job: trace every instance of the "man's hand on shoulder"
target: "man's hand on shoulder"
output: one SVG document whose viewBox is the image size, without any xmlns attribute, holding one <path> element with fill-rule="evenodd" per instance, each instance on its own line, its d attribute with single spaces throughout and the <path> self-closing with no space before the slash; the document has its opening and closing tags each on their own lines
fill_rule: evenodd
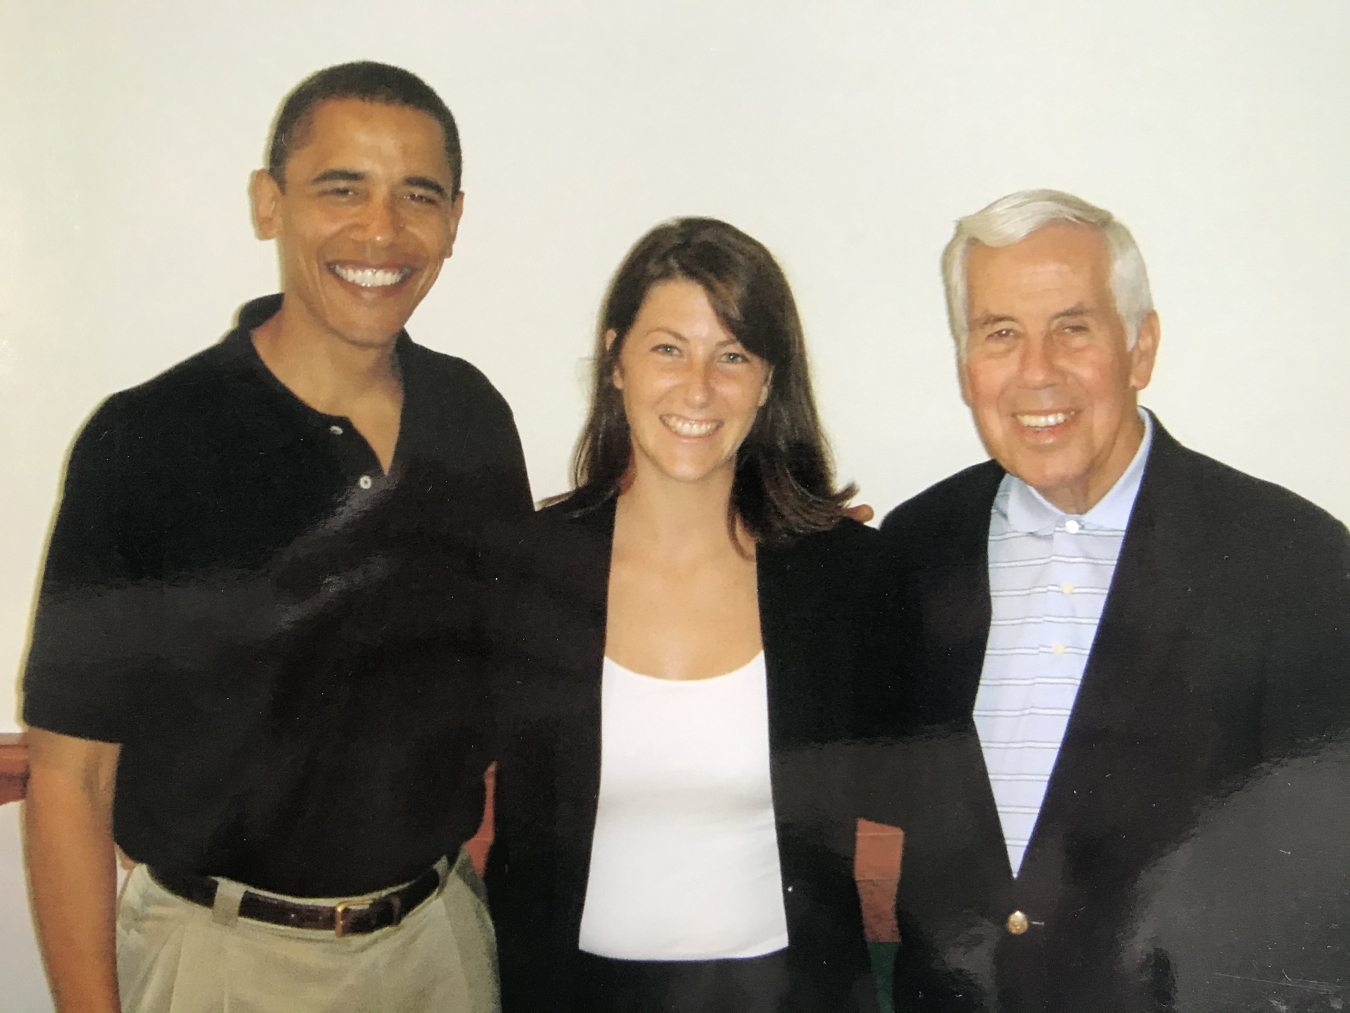
<svg viewBox="0 0 1350 1013">
<path fill-rule="evenodd" d="M 865 524 L 869 522 L 874 518 L 875 512 L 872 506 L 868 504 L 857 504 L 843 509 L 846 516 L 854 520 Z"/>
</svg>

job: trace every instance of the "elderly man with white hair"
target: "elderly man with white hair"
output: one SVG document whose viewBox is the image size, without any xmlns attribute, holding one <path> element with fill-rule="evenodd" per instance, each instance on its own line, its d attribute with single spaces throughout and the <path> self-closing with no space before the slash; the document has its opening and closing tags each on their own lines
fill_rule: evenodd
<svg viewBox="0 0 1350 1013">
<path fill-rule="evenodd" d="M 898 770 L 883 790 L 879 813 L 906 831 L 897 905 L 901 942 L 895 970 L 896 1009 L 1120 1013 L 1150 1010 L 1341 1009 L 1350 992 L 1350 778 L 1345 745 L 1350 709 L 1350 542 L 1345 526 L 1300 497 L 1184 448 L 1136 400 L 1150 380 L 1160 337 L 1143 260 L 1130 232 L 1109 213 L 1068 194 L 1042 190 L 1012 194 L 961 220 L 942 260 L 962 393 L 992 460 L 962 471 L 896 508 L 883 523 L 891 583 L 885 690 L 868 710 L 873 740 L 895 745 Z"/>
</svg>

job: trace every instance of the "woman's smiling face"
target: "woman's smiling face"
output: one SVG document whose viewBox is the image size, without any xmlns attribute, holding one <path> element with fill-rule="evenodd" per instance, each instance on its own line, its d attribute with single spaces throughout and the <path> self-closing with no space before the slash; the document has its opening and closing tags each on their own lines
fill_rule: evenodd
<svg viewBox="0 0 1350 1013">
<path fill-rule="evenodd" d="M 747 350 L 722 324 L 701 285 L 685 279 L 673 279 L 655 284 L 647 293 L 623 343 L 613 375 L 614 386 L 621 392 L 633 446 L 635 479 L 647 473 L 689 484 L 717 478 L 731 485 L 738 450 L 769 393 L 770 369 L 765 361 Z"/>
</svg>

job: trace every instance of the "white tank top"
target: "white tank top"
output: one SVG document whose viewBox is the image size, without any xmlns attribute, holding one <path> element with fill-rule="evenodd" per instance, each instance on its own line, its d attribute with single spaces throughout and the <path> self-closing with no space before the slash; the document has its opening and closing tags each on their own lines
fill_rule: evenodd
<svg viewBox="0 0 1350 1013">
<path fill-rule="evenodd" d="M 636 674 L 605 658 L 603 667 L 600 792 L 579 944 L 582 951 L 619 959 L 682 960 L 759 956 L 786 947 L 788 940 L 770 780 L 767 693 L 763 653 L 741 669 L 719 677 L 692 681 L 665 680 Z"/>
</svg>

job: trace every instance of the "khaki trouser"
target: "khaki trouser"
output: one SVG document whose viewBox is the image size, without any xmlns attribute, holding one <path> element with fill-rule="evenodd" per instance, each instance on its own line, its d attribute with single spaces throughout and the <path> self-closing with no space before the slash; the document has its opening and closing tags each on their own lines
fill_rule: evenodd
<svg viewBox="0 0 1350 1013">
<path fill-rule="evenodd" d="M 118 975 L 123 1009 L 130 1013 L 410 1013 L 441 1011 L 457 1013 L 497 1013 L 499 1007 L 494 934 L 481 893 L 482 886 L 463 850 L 440 891 L 408 914 L 399 925 L 362 935 L 340 937 L 327 932 L 286 927 L 230 916 L 224 903 L 220 913 L 182 899 L 160 887 L 140 865 L 129 876 L 119 906 L 117 928 Z M 222 898 L 238 886 L 222 880 Z"/>
</svg>

